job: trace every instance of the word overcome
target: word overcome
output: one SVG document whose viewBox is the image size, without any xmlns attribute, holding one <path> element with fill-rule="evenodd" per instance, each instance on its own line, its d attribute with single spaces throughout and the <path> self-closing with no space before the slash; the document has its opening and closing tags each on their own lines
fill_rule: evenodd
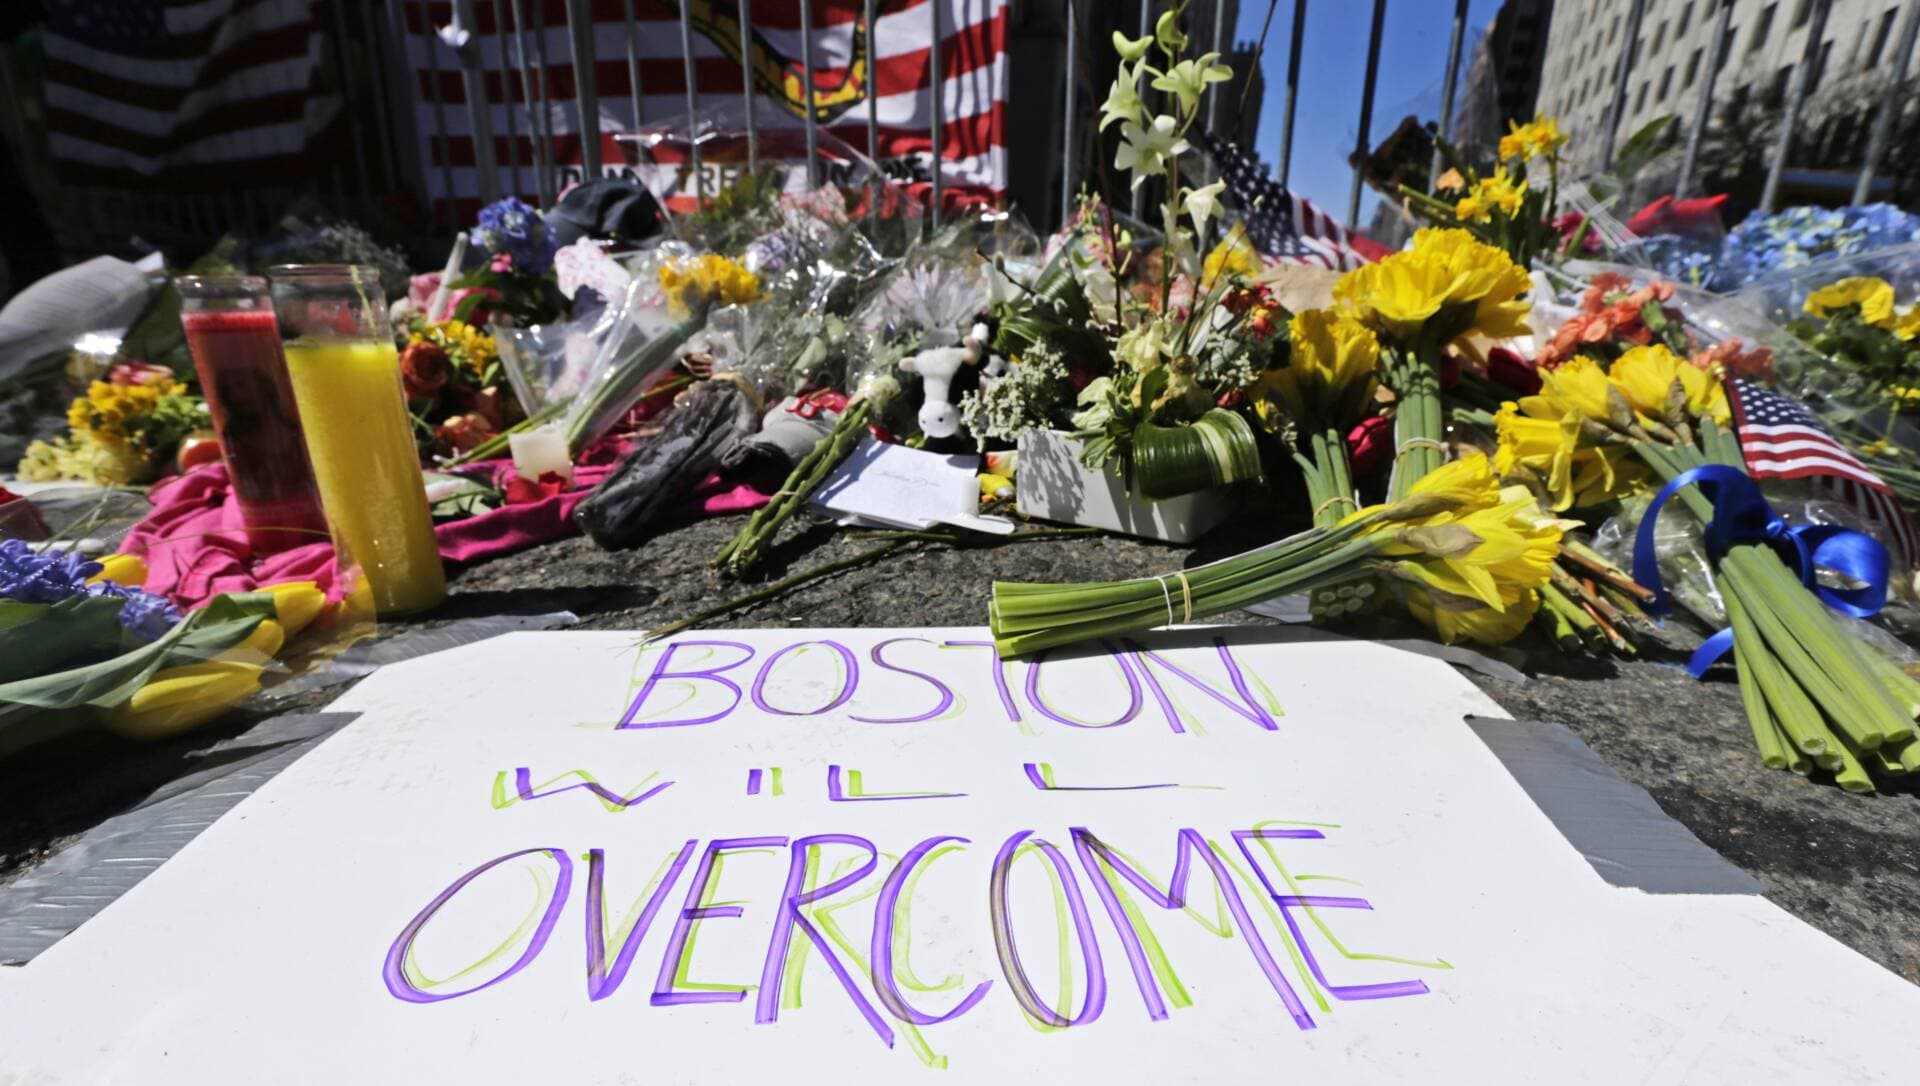
<svg viewBox="0 0 1920 1086">
<path fill-rule="evenodd" d="M 1000 977 L 977 982 L 951 1008 L 931 1010 L 908 1001 L 895 972 L 895 953 L 913 941 L 903 921 L 916 872 L 943 855 L 967 852 L 968 839 L 945 833 L 915 842 L 893 865 L 874 900 L 869 954 L 848 962 L 808 915 L 836 895 L 846 895 L 880 868 L 882 853 L 867 837 L 841 833 L 723 838 L 706 841 L 672 921 L 649 1000 L 654 1006 L 748 1001 L 746 987 L 680 985 L 695 923 L 743 916 L 741 904 L 706 904 L 721 858 L 732 851 L 786 849 L 791 855 L 764 953 L 754 1004 L 755 1023 L 778 1020 L 782 979 L 796 939 L 804 939 L 818 952 L 856 1009 L 884 1044 L 894 1046 L 894 1022 L 924 1027 L 954 1020 L 975 1010 L 998 984 L 1033 1022 L 1057 1028 L 1082 1027 L 1099 1019 L 1108 1003 L 1108 970 L 1081 880 L 1063 849 L 1022 829 L 1000 841 L 986 876 L 986 906 Z M 383 980 L 394 998 L 419 1005 L 470 996 L 505 982 L 538 958 L 558 928 L 575 883 L 575 860 L 561 847 L 520 849 L 484 862 L 453 881 L 401 928 L 384 959 Z M 1168 999 L 1151 960 L 1158 947 L 1127 887 L 1162 910 L 1184 909 L 1196 863 L 1206 869 L 1233 925 L 1252 962 L 1298 1029 L 1316 1025 L 1240 892 L 1246 878 L 1230 869 L 1228 850 L 1190 827 L 1177 829 L 1172 871 L 1163 888 L 1084 827 L 1071 827 L 1067 836 L 1084 878 L 1120 945 L 1144 1008 L 1154 1021 L 1168 1017 Z M 517 957 L 487 978 L 453 990 L 424 979 L 412 962 L 414 943 L 442 910 L 485 872 L 518 859 L 551 866 L 537 923 L 524 924 L 500 944 L 499 957 L 525 942 Z M 680 846 L 650 890 L 631 927 L 608 938 L 605 882 L 608 860 L 599 847 L 585 852 L 584 969 L 588 999 L 604 1000 L 620 989 L 651 926 L 698 850 L 697 838 Z M 1037 990 L 1019 954 L 1010 881 L 1016 862 L 1038 856 L 1066 910 L 1071 932 L 1058 932 L 1063 945 L 1077 946 L 1078 1007 L 1054 1006 Z M 1233 831 L 1230 838 L 1287 929 L 1268 932 L 1285 941 L 1321 988 L 1338 1000 L 1367 1000 L 1424 994 L 1428 986 L 1417 980 L 1359 984 L 1334 983 L 1310 947 L 1295 914 L 1301 908 L 1372 909 L 1362 898 L 1301 895 L 1277 886 L 1255 857 L 1253 843 L 1262 839 L 1324 839 L 1319 829 L 1266 827 Z M 846 847 L 865 854 L 852 870 L 810 887 L 815 848 Z"/>
</svg>

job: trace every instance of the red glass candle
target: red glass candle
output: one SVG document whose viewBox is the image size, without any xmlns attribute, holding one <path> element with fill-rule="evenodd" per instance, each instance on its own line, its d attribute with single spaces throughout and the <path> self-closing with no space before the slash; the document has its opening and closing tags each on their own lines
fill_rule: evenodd
<svg viewBox="0 0 1920 1086">
<path fill-rule="evenodd" d="M 283 354 L 277 322 L 265 281 L 255 277 L 184 277 L 174 282 L 182 300 L 182 322 L 250 542 L 257 553 L 267 553 L 329 538 Z"/>
</svg>

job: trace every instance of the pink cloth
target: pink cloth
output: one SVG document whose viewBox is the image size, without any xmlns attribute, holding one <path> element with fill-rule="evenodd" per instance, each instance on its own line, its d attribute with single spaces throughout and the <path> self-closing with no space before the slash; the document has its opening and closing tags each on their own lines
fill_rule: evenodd
<svg viewBox="0 0 1920 1086">
<path fill-rule="evenodd" d="M 145 588 L 190 609 L 221 593 L 249 591 L 261 585 L 312 579 L 331 595 L 337 578 L 332 543 L 318 542 L 267 555 L 255 555 L 248 541 L 237 503 L 228 501 L 231 490 L 225 464 L 216 462 L 156 485 L 148 494 L 154 509 L 126 535 L 119 550 L 145 558 L 150 572 Z M 569 489 L 435 526 L 440 554 L 447 562 L 466 563 L 493 558 L 578 533 L 571 517 L 575 508 L 618 463 L 626 448 L 609 440 L 584 452 Z M 715 474 L 693 489 L 676 511 L 686 520 L 751 510 L 767 503 L 771 493 L 754 485 L 729 483 Z M 502 488 L 515 477 L 510 459 L 479 462 L 462 469 Z"/>
</svg>

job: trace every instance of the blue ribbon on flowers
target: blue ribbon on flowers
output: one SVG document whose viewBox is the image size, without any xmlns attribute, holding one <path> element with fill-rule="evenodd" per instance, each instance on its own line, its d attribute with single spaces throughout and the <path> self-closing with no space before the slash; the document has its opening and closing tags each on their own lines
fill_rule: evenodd
<svg viewBox="0 0 1920 1086">
<path fill-rule="evenodd" d="M 1683 487 L 1694 484 L 1714 505 L 1714 513 L 1703 534 L 1708 553 L 1716 559 L 1737 543 L 1752 541 L 1766 542 L 1781 554 L 1802 582 L 1828 606 L 1853 617 L 1866 618 L 1880 611 L 1886 602 L 1891 561 L 1886 547 L 1868 535 L 1835 525 L 1790 525 L 1770 507 L 1754 480 L 1743 470 L 1723 465 L 1706 465 L 1681 472 L 1656 494 L 1643 518 L 1634 546 L 1634 579 L 1655 594 L 1648 613 L 1660 615 L 1673 609 L 1659 572 L 1655 544 L 1655 526 L 1661 507 Z M 1689 672 L 1697 679 L 1733 646 L 1733 630 L 1722 629 L 1699 647 L 1687 664 Z M 1823 567 L 1863 585 L 1858 589 L 1836 589 L 1817 584 L 1816 572 Z"/>
</svg>

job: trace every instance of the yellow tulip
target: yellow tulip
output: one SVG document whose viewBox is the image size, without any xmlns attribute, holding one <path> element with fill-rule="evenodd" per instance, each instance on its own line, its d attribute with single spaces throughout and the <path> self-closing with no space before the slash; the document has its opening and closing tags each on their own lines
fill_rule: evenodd
<svg viewBox="0 0 1920 1086">
<path fill-rule="evenodd" d="M 1811 293 L 1803 305 L 1804 312 L 1822 319 L 1850 306 L 1859 306 L 1861 319 L 1873 326 L 1890 329 L 1894 327 L 1895 292 L 1891 284 L 1877 277 L 1847 277 Z"/>
<path fill-rule="evenodd" d="M 109 554 L 100 559 L 102 570 L 89 579 L 88 584 L 105 581 L 136 588 L 143 586 L 147 579 L 149 571 L 145 560 L 137 555 L 119 554 Z"/>
<path fill-rule="evenodd" d="M 314 581 L 296 581 L 264 586 L 260 590 L 274 595 L 277 622 L 288 637 L 296 636 L 311 623 L 327 605 L 326 597 Z"/>
<path fill-rule="evenodd" d="M 107 726 L 118 734 L 134 739 L 153 740 L 176 736 L 217 717 L 258 691 L 264 667 L 283 646 L 285 635 L 279 623 L 270 619 L 261 621 L 246 639 L 209 660 L 162 669 L 109 714 Z"/>
<path fill-rule="evenodd" d="M 1629 349 L 1613 365 L 1608 380 L 1638 413 L 1652 419 L 1663 419 L 1672 386 L 1677 382 L 1684 393 L 1686 411 L 1696 418 L 1710 418 L 1723 425 L 1731 420 L 1730 408 L 1721 381 L 1711 373 L 1675 355 L 1665 345 L 1655 344 Z"/>
</svg>

